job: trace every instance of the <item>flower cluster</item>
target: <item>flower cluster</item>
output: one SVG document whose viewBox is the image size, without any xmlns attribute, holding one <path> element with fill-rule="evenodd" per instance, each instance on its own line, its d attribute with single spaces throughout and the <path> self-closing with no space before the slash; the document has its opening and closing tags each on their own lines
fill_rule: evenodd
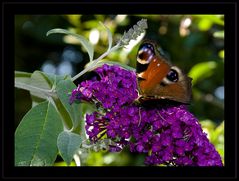
<svg viewBox="0 0 239 181">
<path fill-rule="evenodd" d="M 131 152 L 145 153 L 147 155 L 145 159 L 145 164 L 152 165 L 162 164 L 173 165 L 204 166 L 222 166 L 222 162 L 220 156 L 211 143 L 209 142 L 198 121 L 187 109 L 186 105 L 162 104 L 158 104 L 155 106 L 144 106 L 134 103 L 138 96 L 136 76 L 134 72 L 123 69 L 118 66 L 103 65 L 95 70 L 99 77 L 96 77 L 91 80 L 87 80 L 81 83 L 72 93 L 71 102 L 76 100 L 92 102 L 97 105 L 98 110 L 92 113 L 86 115 L 86 132 L 92 142 L 96 142 L 101 139 L 111 139 L 115 144 L 111 145 L 110 150 L 118 152 L 125 146 L 129 146 Z"/>
</svg>

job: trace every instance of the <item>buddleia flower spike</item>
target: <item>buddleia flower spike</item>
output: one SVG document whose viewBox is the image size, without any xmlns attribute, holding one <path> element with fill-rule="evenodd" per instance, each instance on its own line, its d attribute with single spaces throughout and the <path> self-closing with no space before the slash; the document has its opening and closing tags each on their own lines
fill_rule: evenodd
<svg viewBox="0 0 239 181">
<path fill-rule="evenodd" d="M 122 46 L 125 46 L 129 44 L 130 40 L 136 40 L 137 37 L 141 35 L 141 33 L 145 32 L 145 29 L 149 28 L 148 27 L 147 23 L 147 19 L 143 19 L 139 21 L 138 20 L 137 25 L 134 25 L 132 29 L 131 27 L 128 31 L 129 32 L 124 32 L 124 34 L 120 41 L 119 40 L 119 44 Z"/>
</svg>

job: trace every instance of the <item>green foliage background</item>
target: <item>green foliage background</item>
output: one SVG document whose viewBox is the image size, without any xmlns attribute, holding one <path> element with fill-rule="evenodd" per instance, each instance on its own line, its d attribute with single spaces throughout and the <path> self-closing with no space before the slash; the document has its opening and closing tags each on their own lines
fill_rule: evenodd
<svg viewBox="0 0 239 181">
<path fill-rule="evenodd" d="M 224 15 L 56 15 L 47 16 L 35 15 L 17 15 L 15 18 L 15 70 L 21 71 L 32 72 L 36 70 L 41 70 L 44 64 L 49 63 L 57 69 L 62 62 L 67 61 L 72 67 L 71 76 L 75 75 L 82 70 L 89 59 L 82 46 L 66 36 L 60 34 L 52 35 L 46 38 L 46 32 L 54 28 L 60 28 L 69 30 L 84 36 L 87 38 L 94 33 L 99 33 L 98 43 L 94 45 L 95 53 L 95 57 L 99 56 L 107 50 L 107 33 L 99 23 L 100 20 L 109 28 L 114 36 L 114 42 L 116 42 L 118 37 L 130 28 L 138 21 L 143 18 L 146 18 L 148 22 L 148 27 L 145 38 L 151 39 L 159 43 L 169 56 L 172 63 L 180 67 L 193 78 L 193 99 L 189 109 L 200 121 L 204 129 L 208 134 L 210 140 L 214 145 L 224 160 L 224 65 Z M 99 166 L 104 165 L 143 165 L 144 156 L 132 154 L 127 149 L 120 153 L 96 152 L 92 152 L 88 157 L 85 164 L 90 166 L 95 165 Z M 31 99 L 28 91 L 15 89 L 15 127 L 17 127 L 21 119 L 31 107 Z M 124 49 L 111 53 L 106 59 L 120 62 L 135 67 L 136 59 L 136 55 L 139 44 L 130 49 Z M 66 165 L 61 159 L 57 159 L 56 166 Z M 73 61 L 68 61 L 63 55 L 67 55 Z M 84 75 L 78 82 L 88 77 Z M 71 53 L 64 54 L 68 49 Z M 55 74 L 61 74 L 58 70 Z"/>
</svg>

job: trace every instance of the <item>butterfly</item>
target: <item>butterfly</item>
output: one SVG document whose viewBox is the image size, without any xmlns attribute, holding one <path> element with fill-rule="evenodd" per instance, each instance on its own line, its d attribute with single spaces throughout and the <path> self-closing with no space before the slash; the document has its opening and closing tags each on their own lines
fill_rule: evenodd
<svg viewBox="0 0 239 181">
<path fill-rule="evenodd" d="M 155 100 L 163 100 L 176 101 L 174 102 L 189 104 L 191 99 L 191 91 L 192 87 L 191 82 L 192 79 L 185 74 L 179 67 L 172 65 L 161 48 L 155 43 L 146 39 L 139 47 L 137 54 L 137 60 L 136 71 L 137 75 L 138 87 L 140 95 L 140 101 Z"/>
</svg>

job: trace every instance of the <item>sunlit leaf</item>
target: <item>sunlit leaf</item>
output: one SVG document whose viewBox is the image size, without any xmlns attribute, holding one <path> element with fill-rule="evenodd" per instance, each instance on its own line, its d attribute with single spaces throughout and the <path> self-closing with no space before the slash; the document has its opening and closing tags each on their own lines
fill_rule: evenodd
<svg viewBox="0 0 239 181">
<path fill-rule="evenodd" d="M 224 161 L 224 121 L 218 126 L 217 126 L 214 132 L 214 135 L 213 142 L 217 144 L 215 146 L 217 150 L 222 158 L 223 163 Z"/>
<path fill-rule="evenodd" d="M 46 36 L 51 35 L 49 34 L 60 33 L 70 35 L 74 37 L 80 41 L 80 42 L 86 50 L 89 56 L 91 62 L 93 60 L 94 50 L 93 46 L 91 45 L 87 39 L 82 36 L 69 31 L 64 29 L 56 28 L 57 29 L 53 29 L 47 32 Z"/>
<path fill-rule="evenodd" d="M 99 24 L 97 20 L 87 20 L 89 21 L 82 22 L 82 25 L 87 29 L 91 29 L 95 28 L 99 26 Z"/>
<path fill-rule="evenodd" d="M 213 34 L 213 35 L 215 38 L 219 38 L 223 39 L 224 37 L 224 31 L 218 31 Z"/>
<path fill-rule="evenodd" d="M 77 27 L 78 26 L 79 26 L 81 22 L 80 19 L 82 15 L 78 14 L 73 14 L 75 15 L 65 15 L 70 23 Z"/>
<path fill-rule="evenodd" d="M 204 18 L 200 20 L 198 24 L 198 28 L 202 31 L 206 31 L 210 29 L 212 25 L 212 21 L 208 20 L 210 19 Z"/>
<path fill-rule="evenodd" d="M 205 62 L 199 63 L 193 66 L 188 74 L 189 76 L 189 77 L 193 78 L 192 83 L 195 84 L 200 80 L 204 79 L 212 75 L 214 70 L 215 69 L 217 65 L 216 62 L 212 61 L 208 61 L 210 62 Z"/>
<path fill-rule="evenodd" d="M 199 121 L 201 122 L 199 123 L 203 126 L 202 127 L 207 129 L 211 131 L 214 130 L 215 126 L 215 123 L 212 121 L 208 119 L 206 120 Z"/>
<path fill-rule="evenodd" d="M 224 59 L 224 50 L 219 51 L 219 54 L 218 54 L 220 58 Z"/>
<path fill-rule="evenodd" d="M 193 17 L 197 17 L 201 19 L 206 19 L 212 23 L 213 23 L 224 26 L 224 18 L 223 20 L 224 16 L 225 15 L 193 15 Z"/>
<path fill-rule="evenodd" d="M 90 152 L 92 153 L 88 155 L 90 156 L 88 156 L 86 162 L 87 160 L 87 165 L 90 166 L 102 166 L 104 163 L 103 152 L 101 151 L 97 152 Z"/>
</svg>

